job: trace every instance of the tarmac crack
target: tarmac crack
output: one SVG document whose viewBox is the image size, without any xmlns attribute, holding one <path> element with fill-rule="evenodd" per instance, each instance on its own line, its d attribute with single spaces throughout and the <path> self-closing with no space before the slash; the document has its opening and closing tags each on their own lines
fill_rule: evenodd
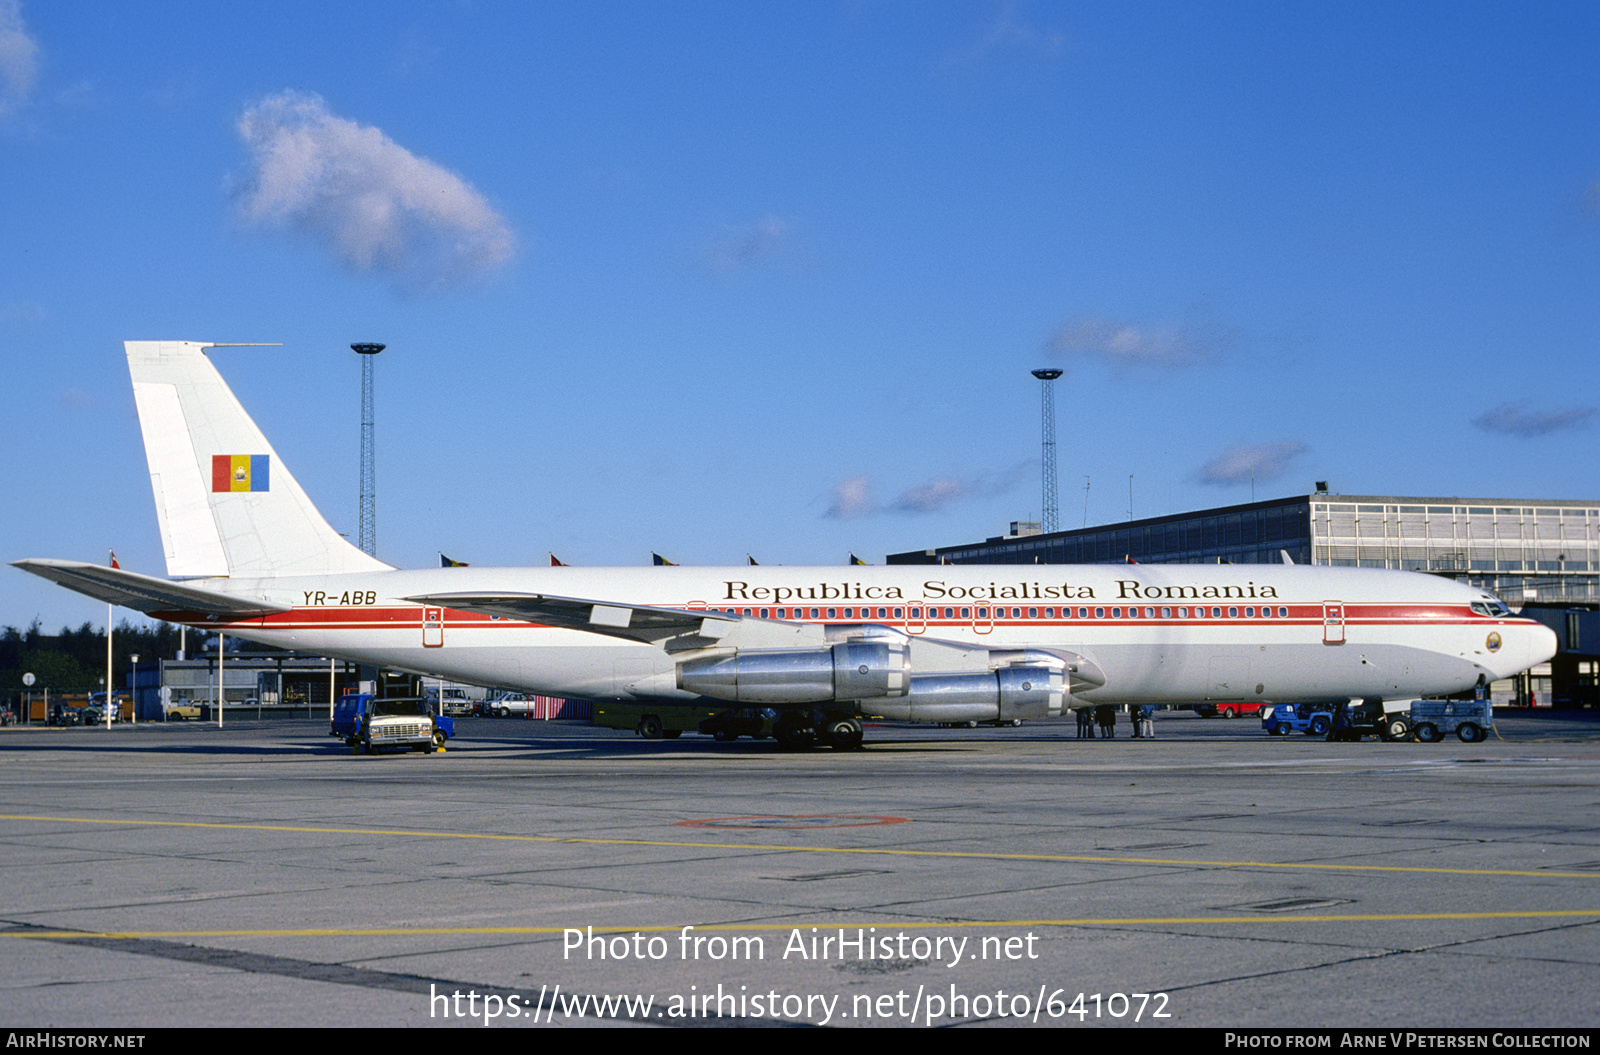
<svg viewBox="0 0 1600 1055">
<path fill-rule="evenodd" d="M 579 1000 L 586 1007 L 596 1005 L 596 996 L 572 993 L 560 1002 L 555 994 L 544 995 L 537 1003 L 525 997 L 532 984 L 514 989 L 355 967 L 238 950 L 223 949 L 152 938 L 110 938 L 87 934 L 81 937 L 53 935 L 36 939 L 61 944 L 120 952 L 254 974 L 265 974 L 298 980 L 397 992 L 431 999 L 430 994 L 444 995 L 464 990 L 476 992 L 480 999 L 495 995 L 507 1003 L 514 996 L 525 1014 L 535 1017 L 542 1012 L 607 1022 L 629 1021 L 641 1025 L 702 1028 L 731 1027 L 811 1028 L 806 1023 L 744 1018 L 676 1019 L 635 1015 L 572 1015 L 566 1010 Z M 12 923 L 4 929 L 14 934 L 47 930 L 37 925 Z"/>
</svg>

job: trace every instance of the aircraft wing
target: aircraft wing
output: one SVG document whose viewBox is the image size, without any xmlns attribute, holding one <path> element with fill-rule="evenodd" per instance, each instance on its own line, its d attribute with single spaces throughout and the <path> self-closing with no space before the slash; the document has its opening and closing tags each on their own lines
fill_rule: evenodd
<svg viewBox="0 0 1600 1055">
<path fill-rule="evenodd" d="M 256 598 L 231 595 L 120 569 L 81 562 L 43 559 L 13 561 L 14 566 L 94 598 L 147 613 L 175 611 L 196 611 L 218 617 L 244 617 L 291 611 L 291 606 Z"/>
<path fill-rule="evenodd" d="M 439 593 L 405 597 L 407 601 L 605 635 L 657 645 L 670 652 L 720 645 L 738 647 L 791 647 L 824 643 L 823 629 L 814 625 L 753 618 L 715 610 L 674 609 L 541 594 L 475 593 Z"/>
</svg>

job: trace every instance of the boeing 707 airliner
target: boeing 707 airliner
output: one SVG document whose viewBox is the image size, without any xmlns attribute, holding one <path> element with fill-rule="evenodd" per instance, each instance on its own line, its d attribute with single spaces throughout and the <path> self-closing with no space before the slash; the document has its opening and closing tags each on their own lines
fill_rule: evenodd
<svg viewBox="0 0 1600 1055">
<path fill-rule="evenodd" d="M 203 342 L 129 341 L 126 346 L 169 576 L 165 578 L 75 561 L 31 559 L 15 565 L 102 601 L 256 642 L 491 687 L 597 700 L 768 707 L 780 713 L 774 733 L 789 748 L 817 741 L 845 749 L 861 744 L 863 716 L 928 722 L 1046 717 L 1080 706 L 1214 702 L 1343 703 L 1460 694 L 1544 662 L 1557 651 L 1554 634 L 1477 587 L 1419 573 L 1296 565 L 908 566 L 395 569 L 349 544 L 321 516 L 212 364 Z"/>
</svg>

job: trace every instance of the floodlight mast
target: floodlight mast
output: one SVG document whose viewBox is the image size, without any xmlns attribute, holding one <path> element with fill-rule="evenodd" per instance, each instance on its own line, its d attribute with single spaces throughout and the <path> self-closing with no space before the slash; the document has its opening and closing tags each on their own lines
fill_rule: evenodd
<svg viewBox="0 0 1600 1055">
<path fill-rule="evenodd" d="M 1046 533 L 1056 532 L 1059 528 L 1057 467 L 1056 463 L 1055 414 L 1053 392 L 1053 382 L 1064 373 L 1060 368 L 1040 368 L 1030 372 L 1041 381 L 1042 399 L 1042 446 L 1043 476 L 1042 531 Z"/>
<path fill-rule="evenodd" d="M 373 367 L 374 357 L 387 347 L 380 343 L 354 343 L 349 346 L 362 357 L 362 383 L 360 489 L 358 547 L 368 555 L 375 556 L 375 424 Z"/>
</svg>

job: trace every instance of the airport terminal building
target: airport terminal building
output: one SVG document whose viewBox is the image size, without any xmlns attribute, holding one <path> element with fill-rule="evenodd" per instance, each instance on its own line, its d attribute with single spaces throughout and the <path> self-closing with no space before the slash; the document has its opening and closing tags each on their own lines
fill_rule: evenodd
<svg viewBox="0 0 1600 1055">
<path fill-rule="evenodd" d="M 1371 496 L 1318 493 L 1044 534 L 1035 524 L 1013 523 L 1011 533 L 980 542 L 888 555 L 888 564 L 938 564 L 1281 563 L 1286 557 L 1295 563 L 1408 570 L 1446 576 L 1480 586 L 1555 629 L 1562 648 L 1550 670 L 1527 679 L 1515 691 L 1519 699 L 1537 698 L 1575 705 L 1595 704 L 1600 652 L 1600 501 Z"/>
</svg>

